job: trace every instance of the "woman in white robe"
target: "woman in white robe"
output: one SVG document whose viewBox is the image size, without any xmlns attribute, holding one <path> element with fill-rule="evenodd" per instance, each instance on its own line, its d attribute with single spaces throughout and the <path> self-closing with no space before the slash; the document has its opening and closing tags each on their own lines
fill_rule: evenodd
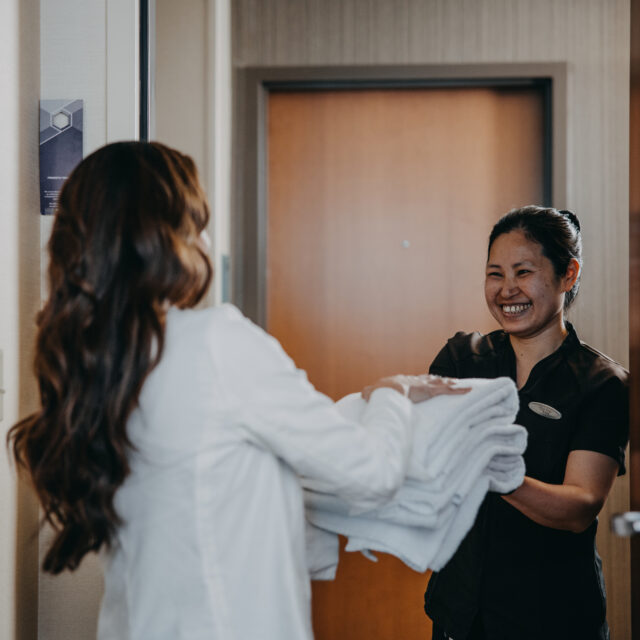
<svg viewBox="0 0 640 640">
<path fill-rule="evenodd" d="M 57 532 L 42 564 L 46 572 L 74 570 L 89 551 L 100 552 L 105 566 L 105 592 L 99 620 L 98 640 L 256 640 L 303 640 L 311 638 L 309 583 L 304 546 L 304 517 L 300 478 L 343 497 L 357 510 L 373 508 L 391 496 L 403 479 L 410 449 L 410 401 L 453 390 L 444 382 L 418 377 L 407 390 L 394 378 L 383 381 L 373 393 L 361 424 L 342 418 L 330 400 L 316 391 L 274 340 L 230 306 L 193 310 L 206 292 L 213 274 L 202 235 L 210 214 L 191 159 L 158 143 L 124 142 L 105 146 L 81 161 L 62 189 L 50 242 L 49 297 L 40 316 L 35 363 L 42 406 L 11 429 L 7 438 L 17 462 L 29 474 L 47 519 Z"/>
</svg>

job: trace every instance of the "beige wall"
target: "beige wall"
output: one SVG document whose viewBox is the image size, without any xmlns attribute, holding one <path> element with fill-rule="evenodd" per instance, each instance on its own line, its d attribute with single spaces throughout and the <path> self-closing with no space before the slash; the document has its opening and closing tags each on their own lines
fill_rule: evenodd
<svg viewBox="0 0 640 640">
<path fill-rule="evenodd" d="M 556 201 L 554 205 L 575 210 L 583 224 L 585 262 L 581 292 L 571 316 L 583 339 L 622 362 L 628 364 L 628 119 L 629 97 L 629 0 L 393 0 L 325 0 L 321 2 L 294 0 L 237 0 L 232 3 L 233 69 L 255 66 L 314 66 L 563 62 L 567 67 L 567 114 L 566 201 Z M 619 481 L 601 518 L 598 546 L 604 558 L 612 635 L 617 640 L 630 638 L 629 544 L 610 536 L 607 525 L 610 512 L 628 509 L 628 477 Z"/>
<path fill-rule="evenodd" d="M 208 98 L 207 90 L 208 60 L 207 33 L 208 23 L 207 0 L 190 0 L 178 3 L 172 0 L 156 0 L 156 45 L 155 110 L 154 139 L 175 147 L 192 156 L 205 179 L 207 175 L 208 156 L 207 151 L 209 120 L 207 116 Z"/>
<path fill-rule="evenodd" d="M 213 257 L 216 276 L 205 304 L 223 300 L 222 265 L 223 256 L 229 255 L 230 167 L 231 124 L 230 0 L 188 0 L 178 3 L 173 0 L 156 0 L 155 13 L 155 89 L 151 138 L 172 146 L 192 156 L 198 167 L 200 176 L 212 207 L 209 231 L 213 242 Z"/>
<path fill-rule="evenodd" d="M 250 66 L 378 65 L 561 62 L 567 63 L 567 201 L 554 204 L 573 208 L 584 223 L 585 261 L 582 290 L 573 317 L 580 326 L 582 336 L 625 364 L 628 360 L 627 275 L 628 237 L 628 180 L 629 0 L 393 0 L 325 0 L 321 3 L 296 0 L 236 0 L 233 4 L 233 69 Z"/>
<path fill-rule="evenodd" d="M 37 163 L 38 153 L 39 34 L 39 0 L 5 0 L 0 6 L 0 92 L 0 120 L 3 124 L 0 160 L 0 311 L 0 349 L 3 353 L 2 387 L 7 391 L 0 399 L 4 413 L 0 422 L 0 639 L 35 639 L 37 606 L 37 545 L 33 543 L 37 528 L 37 508 L 28 490 L 17 483 L 4 448 L 5 435 L 8 428 L 34 407 L 35 386 L 30 373 L 33 324 L 39 301 L 39 212 Z"/>
</svg>

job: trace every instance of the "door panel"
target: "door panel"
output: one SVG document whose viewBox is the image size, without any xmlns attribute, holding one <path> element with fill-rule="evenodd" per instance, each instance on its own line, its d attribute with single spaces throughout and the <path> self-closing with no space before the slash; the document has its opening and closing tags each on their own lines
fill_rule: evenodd
<svg viewBox="0 0 640 640">
<path fill-rule="evenodd" d="M 487 238 L 494 221 L 510 208 L 543 201 L 543 97 L 536 89 L 442 88 L 434 89 L 270 92 L 268 106 L 267 326 L 319 390 L 336 399 L 386 374 L 423 372 L 446 340 L 457 330 L 491 330 L 496 327 L 484 304 L 483 281 Z M 421 609 L 427 577 L 411 571 L 393 557 L 382 557 L 376 565 L 358 555 L 342 553 L 337 581 L 313 585 L 314 627 L 318 640 L 426 639 L 430 625 Z"/>
</svg>

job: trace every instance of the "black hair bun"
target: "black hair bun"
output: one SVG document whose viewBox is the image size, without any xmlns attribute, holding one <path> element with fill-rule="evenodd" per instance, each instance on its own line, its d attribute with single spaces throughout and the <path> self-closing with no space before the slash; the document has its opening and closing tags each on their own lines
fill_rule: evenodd
<svg viewBox="0 0 640 640">
<path fill-rule="evenodd" d="M 572 211 L 568 210 L 559 210 L 559 213 L 568 218 L 570 222 L 574 225 L 578 232 L 580 231 L 580 225 L 579 221 L 577 217 Z"/>
</svg>

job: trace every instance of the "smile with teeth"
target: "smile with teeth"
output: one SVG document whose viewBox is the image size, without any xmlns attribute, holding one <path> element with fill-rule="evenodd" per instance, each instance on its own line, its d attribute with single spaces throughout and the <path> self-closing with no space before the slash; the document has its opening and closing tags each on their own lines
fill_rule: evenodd
<svg viewBox="0 0 640 640">
<path fill-rule="evenodd" d="M 522 303 L 518 304 L 507 304 L 501 305 L 502 307 L 503 313 L 511 315 L 515 315 L 524 312 L 532 306 L 531 303 Z"/>
</svg>

